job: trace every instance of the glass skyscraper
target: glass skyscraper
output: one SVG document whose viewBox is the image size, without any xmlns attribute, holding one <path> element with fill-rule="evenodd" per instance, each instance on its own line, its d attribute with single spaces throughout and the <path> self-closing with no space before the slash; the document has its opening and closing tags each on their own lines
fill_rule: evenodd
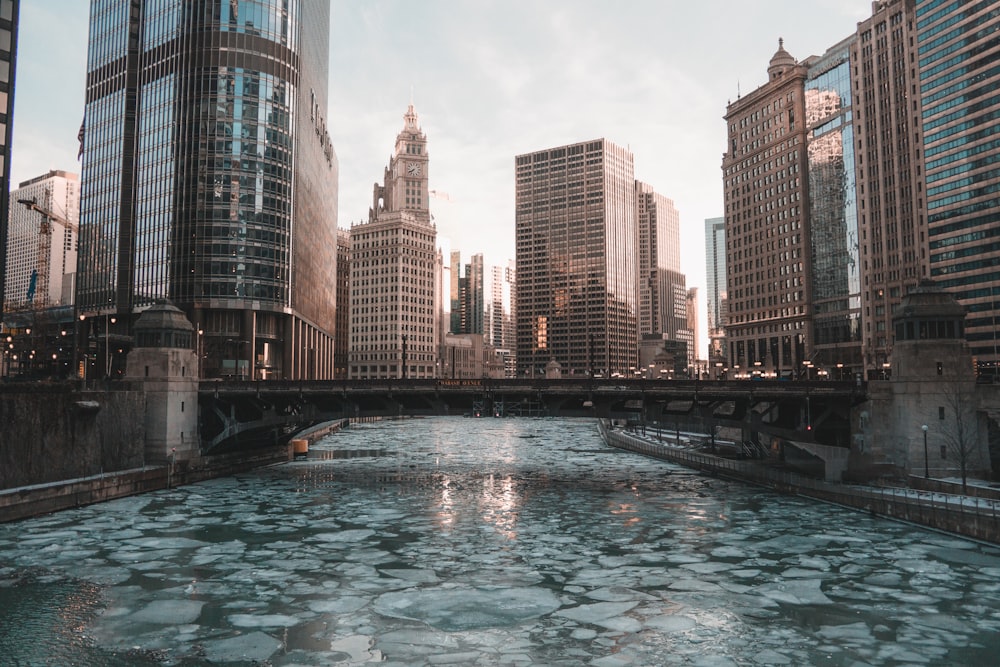
<svg viewBox="0 0 1000 667">
<path fill-rule="evenodd" d="M 994 1 L 970 1 L 916 0 L 917 59 L 920 79 L 919 94 L 922 106 L 926 209 L 929 244 L 930 274 L 937 284 L 951 292 L 968 311 L 964 330 L 971 349 L 982 370 L 995 371 L 998 358 L 997 317 L 1000 306 L 1000 37 L 1000 6 Z"/>
<path fill-rule="evenodd" d="M 705 219 L 707 298 L 706 296 L 708 338 L 709 338 L 708 359 L 715 377 L 720 374 L 727 358 L 727 349 L 725 331 L 727 309 L 725 219 L 720 217 Z M 714 367 L 716 363 L 721 364 L 718 368 Z"/>
<path fill-rule="evenodd" d="M 336 272 L 337 162 L 325 125 L 329 47 L 329 3 L 290 0 L 92 0 L 90 17 L 82 187 L 80 259 L 77 304 L 84 316 L 118 313 L 119 326 L 126 327 L 136 312 L 163 298 L 183 309 L 199 330 L 198 344 L 204 375 L 265 379 L 332 378 Z"/>
<path fill-rule="evenodd" d="M 10 150 L 12 142 L 12 127 L 14 104 L 14 87 L 16 67 L 17 42 L 19 18 L 19 0 L 0 0 L 0 143 L 0 221 L 0 263 L 7 255 L 8 220 L 10 181 Z M 6 269 L 0 265 L 0 321 L 2 321 L 5 308 L 3 297 L 5 293 Z"/>
<path fill-rule="evenodd" d="M 853 37 L 830 49 L 821 57 L 807 60 L 808 74 L 805 83 L 809 205 L 810 209 L 811 293 L 813 312 L 813 362 L 824 367 L 861 368 L 861 262 L 859 250 L 858 219 L 855 179 L 855 149 L 851 89 L 850 46 Z"/>
</svg>

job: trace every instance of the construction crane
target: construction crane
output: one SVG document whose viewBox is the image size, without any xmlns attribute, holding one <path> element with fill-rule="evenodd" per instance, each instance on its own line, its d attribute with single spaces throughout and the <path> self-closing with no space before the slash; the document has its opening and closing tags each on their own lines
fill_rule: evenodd
<svg viewBox="0 0 1000 667">
<path fill-rule="evenodd" d="M 51 229 L 48 224 L 50 220 L 57 223 L 75 233 L 77 233 L 79 228 L 77 224 L 69 220 L 64 216 L 39 206 L 34 198 L 30 199 L 19 199 L 18 202 L 30 210 L 38 211 L 43 217 L 43 221 L 40 229 L 40 233 L 45 234 L 51 234 Z"/>
<path fill-rule="evenodd" d="M 36 211 L 42 215 L 42 220 L 39 230 L 38 261 L 38 268 L 32 271 L 29 287 L 26 296 L 28 307 L 35 306 L 34 299 L 36 291 L 40 286 L 43 297 L 40 306 L 44 307 L 48 298 L 49 280 L 49 265 L 52 228 L 50 223 L 55 222 L 73 233 L 78 233 L 79 229 L 77 224 L 69 220 L 63 215 L 58 214 L 39 205 L 35 198 L 30 199 L 18 199 L 18 203 L 24 205 L 27 209 Z"/>
</svg>

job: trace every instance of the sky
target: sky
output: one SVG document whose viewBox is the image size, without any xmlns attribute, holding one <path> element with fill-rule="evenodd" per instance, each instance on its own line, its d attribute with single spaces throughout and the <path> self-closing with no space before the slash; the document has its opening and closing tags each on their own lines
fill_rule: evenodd
<svg viewBox="0 0 1000 667">
<path fill-rule="evenodd" d="M 723 215 L 721 161 L 726 142 L 725 110 L 729 102 L 765 83 L 767 64 L 783 37 L 786 50 L 798 60 L 820 54 L 854 32 L 857 23 L 871 15 L 871 0 L 446 0 L 333 0 L 331 11 L 328 128 L 340 164 L 338 226 L 366 221 L 374 183 L 381 182 L 408 104 L 413 101 L 428 139 L 430 189 L 438 193 L 430 202 L 441 244 L 461 252 L 463 260 L 482 252 L 488 265 L 514 259 L 514 158 L 519 154 L 602 137 L 630 149 L 634 156 L 636 177 L 672 200 L 680 213 L 682 267 L 689 287 L 699 287 L 701 334 L 705 338 L 705 219 Z M 46 173 L 50 168 L 79 172 L 77 134 L 83 117 L 88 7 L 86 0 L 34 0 L 22 2 L 13 129 L 12 184 Z"/>
</svg>

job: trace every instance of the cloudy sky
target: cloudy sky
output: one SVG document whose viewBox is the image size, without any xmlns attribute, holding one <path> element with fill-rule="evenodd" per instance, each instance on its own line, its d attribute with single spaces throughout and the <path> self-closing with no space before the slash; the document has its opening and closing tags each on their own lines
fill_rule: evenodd
<svg viewBox="0 0 1000 667">
<path fill-rule="evenodd" d="M 440 237 L 464 257 L 483 252 L 489 264 L 514 259 L 514 157 L 518 154 L 601 137 L 632 149 L 637 177 L 674 201 L 681 215 L 682 270 L 705 297 L 704 219 L 723 214 L 720 162 L 726 139 L 723 117 L 728 101 L 765 83 L 767 64 L 782 36 L 787 50 L 798 59 L 819 54 L 853 32 L 857 22 L 870 15 L 871 0 L 397 0 L 334 0 L 332 7 L 328 128 L 340 161 L 339 226 L 366 220 L 373 182 L 380 181 L 411 96 L 430 144 L 430 188 L 443 195 L 430 201 Z M 33 0 L 22 3 L 12 166 L 14 184 L 53 169 L 78 171 L 76 135 L 82 119 L 88 9 L 86 0 Z"/>
</svg>

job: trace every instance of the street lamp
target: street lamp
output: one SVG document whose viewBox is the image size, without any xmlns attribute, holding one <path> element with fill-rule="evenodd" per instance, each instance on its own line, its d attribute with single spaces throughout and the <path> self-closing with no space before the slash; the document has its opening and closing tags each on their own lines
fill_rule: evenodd
<svg viewBox="0 0 1000 667">
<path fill-rule="evenodd" d="M 106 312 L 105 317 L 105 358 L 106 373 L 105 378 L 109 379 L 111 375 L 112 363 L 110 353 L 110 328 L 109 321 L 111 325 L 116 323 L 116 317 L 108 315 Z"/>
<path fill-rule="evenodd" d="M 921 427 L 923 434 L 924 454 L 925 458 L 925 479 L 929 479 L 928 447 L 927 442 L 928 425 L 924 423 Z"/>
<path fill-rule="evenodd" d="M 197 330 L 197 346 L 198 369 L 197 372 L 200 380 L 204 376 L 202 371 L 203 359 L 202 349 L 204 330 L 200 326 Z"/>
</svg>

